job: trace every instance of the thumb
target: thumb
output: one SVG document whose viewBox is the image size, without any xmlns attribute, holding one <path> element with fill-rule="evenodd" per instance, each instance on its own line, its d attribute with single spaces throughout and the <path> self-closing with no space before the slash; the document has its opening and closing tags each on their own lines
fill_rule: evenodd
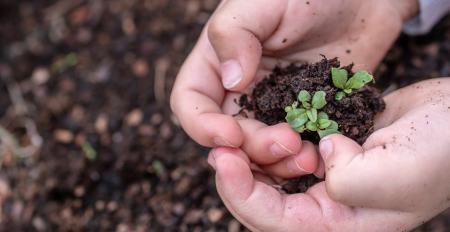
<svg viewBox="0 0 450 232">
<path fill-rule="evenodd" d="M 351 162 L 363 152 L 363 148 L 354 141 L 342 135 L 337 134 L 335 135 L 328 136 L 322 139 L 319 145 L 320 152 L 325 164 L 326 181 L 326 187 L 328 195 L 334 200 L 344 203 L 353 203 L 352 201 L 354 194 L 358 194 L 352 189 L 355 178 L 357 178 L 357 173 L 353 173 L 348 167 Z M 356 186 L 359 183 L 355 183 Z"/>
<path fill-rule="evenodd" d="M 328 195 L 334 200 L 349 206 L 360 207 L 390 209 L 396 210 L 405 209 L 411 206 L 407 197 L 397 197 L 400 196 L 407 196 L 416 190 L 412 188 L 417 180 L 422 179 L 421 174 L 427 171 L 420 171 L 420 166 L 415 159 L 408 158 L 410 151 L 393 143 L 382 142 L 365 150 L 358 144 L 352 140 L 342 135 L 331 135 L 323 139 L 319 144 L 320 152 L 325 164 L 325 171 L 326 177 L 325 182 Z M 375 137 L 369 137 L 373 142 Z"/>
<path fill-rule="evenodd" d="M 266 39 L 275 31 L 281 20 L 285 7 L 286 3 L 272 0 L 248 0 L 246 1 L 224 1 L 213 16 L 208 25 L 208 37 L 221 63 L 220 70 L 223 84 L 226 89 L 237 91 L 245 89 L 253 80 L 259 65 L 262 54 L 262 42 Z"/>
</svg>

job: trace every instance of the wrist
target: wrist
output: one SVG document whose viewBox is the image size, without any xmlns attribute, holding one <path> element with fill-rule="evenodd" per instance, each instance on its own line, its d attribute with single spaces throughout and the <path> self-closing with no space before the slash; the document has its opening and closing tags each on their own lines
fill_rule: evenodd
<svg viewBox="0 0 450 232">
<path fill-rule="evenodd" d="M 392 4 L 399 14 L 399 15 L 403 21 L 404 22 L 413 17 L 419 14 L 420 7 L 419 0 L 393 0 L 395 1 L 391 1 Z"/>
</svg>

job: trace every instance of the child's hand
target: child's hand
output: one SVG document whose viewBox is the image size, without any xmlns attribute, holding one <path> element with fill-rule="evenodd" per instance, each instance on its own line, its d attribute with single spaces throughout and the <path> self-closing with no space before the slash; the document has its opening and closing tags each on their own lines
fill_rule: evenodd
<svg viewBox="0 0 450 232">
<path fill-rule="evenodd" d="M 313 186 L 305 194 L 281 195 L 271 185 L 270 179 L 258 173 L 252 173 L 247 155 L 239 150 L 219 148 L 212 151 L 209 157 L 209 161 L 217 172 L 216 177 L 217 189 L 225 204 L 238 219 L 254 231 L 406 231 L 417 226 L 450 206 L 450 104 L 450 79 L 443 78 L 423 82 L 397 91 L 386 97 L 387 109 L 377 120 L 375 133 L 371 135 L 362 147 L 344 136 L 334 135 L 325 138 L 320 145 L 322 155 L 325 159 L 326 180 Z"/>
<path fill-rule="evenodd" d="M 325 161 L 327 191 L 332 198 L 348 205 L 398 210 L 414 213 L 424 220 L 448 207 L 450 202 L 450 78 L 441 78 L 422 82 L 397 91 L 386 97 L 387 109 L 378 119 L 376 123 L 376 130 L 361 147 L 343 136 L 332 136 L 321 141 L 320 148 Z"/>
<path fill-rule="evenodd" d="M 431 214 L 417 216 L 414 212 L 385 209 L 377 209 L 361 207 L 351 207 L 332 200 L 327 193 L 324 181 L 312 186 L 305 194 L 281 194 L 273 187 L 274 183 L 270 177 L 257 172 L 252 172 L 250 162 L 247 156 L 242 150 L 227 148 L 217 148 L 211 151 L 208 160 L 216 171 L 216 184 L 218 192 L 224 203 L 231 213 L 242 223 L 252 231 L 296 232 L 323 231 L 407 231 L 430 217 Z"/>
<path fill-rule="evenodd" d="M 229 147 L 241 147 L 253 161 L 265 164 L 276 162 L 287 156 L 298 154 L 303 147 L 298 135 L 291 130 L 286 123 L 270 127 L 256 120 L 237 120 L 231 116 L 240 110 L 234 101 L 239 96 L 238 92 L 244 92 L 257 80 L 271 72 L 275 65 L 300 61 L 317 61 L 320 53 L 330 57 L 338 56 L 344 64 L 355 62 L 357 67 L 372 70 L 385 53 L 400 31 L 402 21 L 407 14 L 397 9 L 397 3 L 411 0 L 392 1 L 388 0 L 370 0 L 366 1 L 352 0 L 334 1 L 326 0 L 227 0 L 222 2 L 208 24 L 195 47 L 185 62 L 177 78 L 171 98 L 171 106 L 186 132 L 197 142 L 208 147 L 224 146 Z M 313 170 L 305 164 L 292 163 L 292 167 L 298 166 L 307 171 Z M 380 17 L 387 23 L 380 24 Z"/>
</svg>

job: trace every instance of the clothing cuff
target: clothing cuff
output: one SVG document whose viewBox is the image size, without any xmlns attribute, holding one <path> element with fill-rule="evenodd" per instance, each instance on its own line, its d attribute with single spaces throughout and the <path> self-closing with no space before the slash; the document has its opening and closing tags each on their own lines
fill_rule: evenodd
<svg viewBox="0 0 450 232">
<path fill-rule="evenodd" d="M 409 35 L 422 35 L 427 33 L 431 31 L 435 24 L 450 11 L 450 0 L 419 0 L 420 11 L 419 15 L 407 21 L 403 26 L 403 32 Z"/>
</svg>

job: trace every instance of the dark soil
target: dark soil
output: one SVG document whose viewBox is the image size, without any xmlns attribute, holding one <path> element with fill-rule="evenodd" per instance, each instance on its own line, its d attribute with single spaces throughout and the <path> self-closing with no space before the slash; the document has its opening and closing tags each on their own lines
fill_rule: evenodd
<svg viewBox="0 0 450 232">
<path fill-rule="evenodd" d="M 11 133 L 22 146 L 30 145 L 31 138 L 36 136 L 29 124 L 35 124 L 37 133 L 43 141 L 37 152 L 26 152 L 21 155 L 4 149 L 4 134 L 0 138 L 0 231 L 225 231 L 236 232 L 245 230 L 224 207 L 215 190 L 213 173 L 205 162 L 207 151 L 196 145 L 184 134 L 170 113 L 168 95 L 179 67 L 191 49 L 203 26 L 219 1 L 215 0 L 117 0 L 113 1 L 105 0 L 1 0 L 0 5 L 0 125 Z M 446 18 L 429 36 L 416 38 L 402 36 L 384 61 L 376 75 L 380 80 L 376 83 L 385 88 L 392 85 L 403 86 L 427 77 L 450 76 L 450 18 Z M 450 219 L 448 211 L 422 227 L 417 231 L 448 231 Z M 11 90 L 16 83 L 29 109 L 26 115 L 16 108 L 24 105 Z M 86 155 L 81 146 L 87 141 L 96 152 L 96 156 Z M 62 62 L 71 52 L 79 62 Z"/>
<path fill-rule="evenodd" d="M 340 132 L 344 135 L 353 139 L 361 144 L 365 141 L 368 136 L 373 132 L 374 120 L 376 114 L 384 110 L 385 104 L 379 91 L 375 88 L 367 85 L 361 89 L 350 94 L 339 102 L 334 99 L 336 94 L 339 90 L 333 84 L 331 78 L 331 67 L 339 68 L 340 64 L 337 58 L 329 60 L 325 58 L 316 64 L 291 65 L 285 68 L 275 68 L 270 76 L 264 79 L 256 85 L 251 95 L 243 95 L 240 100 L 240 104 L 244 109 L 254 112 L 255 118 L 269 125 L 273 125 L 285 121 L 286 114 L 284 108 L 290 105 L 297 100 L 298 93 L 302 90 L 306 90 L 311 93 L 318 91 L 322 91 L 326 92 L 326 96 L 327 104 L 323 110 L 330 118 L 338 123 Z M 302 133 L 302 139 L 318 144 L 320 139 L 316 132 Z M 344 67 L 352 76 L 352 64 Z"/>
<path fill-rule="evenodd" d="M 311 187 L 322 180 L 313 175 L 307 175 L 299 178 L 293 179 L 289 181 L 282 186 L 282 190 L 286 193 L 288 194 L 303 193 L 305 192 Z"/>
</svg>

